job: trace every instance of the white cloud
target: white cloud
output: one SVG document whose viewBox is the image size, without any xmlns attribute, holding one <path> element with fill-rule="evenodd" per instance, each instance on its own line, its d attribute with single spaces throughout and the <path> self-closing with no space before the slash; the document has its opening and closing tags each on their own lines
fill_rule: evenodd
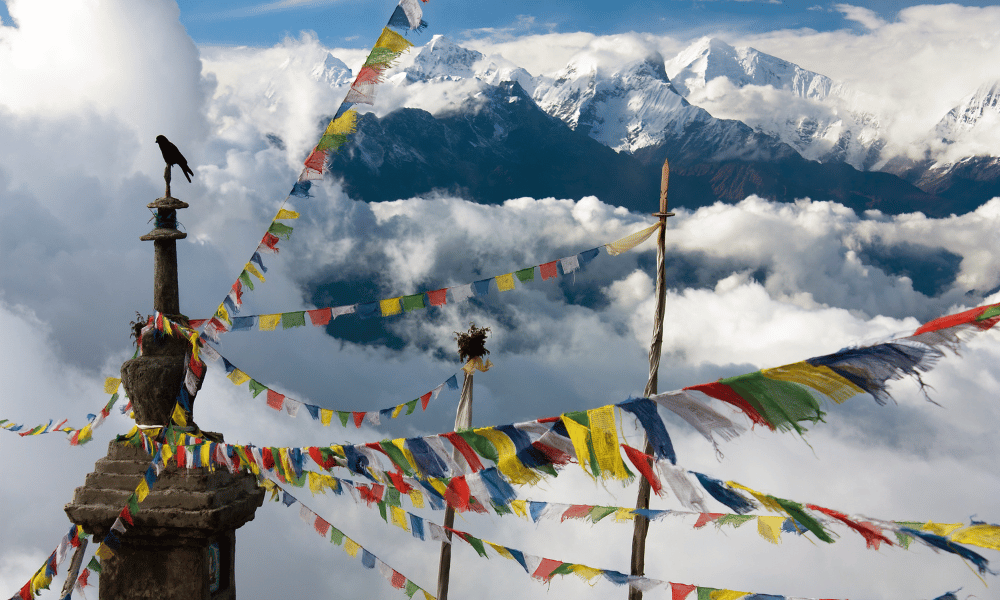
<svg viewBox="0 0 1000 600">
<path fill-rule="evenodd" d="M 875 11 L 862 7 L 845 4 L 837 4 L 834 8 L 843 14 L 846 19 L 857 22 L 868 30 L 877 30 L 886 24 L 886 21 L 879 16 Z"/>
</svg>

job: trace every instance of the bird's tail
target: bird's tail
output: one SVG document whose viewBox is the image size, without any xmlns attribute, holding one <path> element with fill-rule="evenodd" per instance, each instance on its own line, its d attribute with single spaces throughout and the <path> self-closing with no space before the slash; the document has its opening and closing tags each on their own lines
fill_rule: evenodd
<svg viewBox="0 0 1000 600">
<path fill-rule="evenodd" d="M 193 171 L 188 167 L 183 167 L 182 171 L 190 184 L 191 180 L 191 175 L 193 175 Z"/>
</svg>

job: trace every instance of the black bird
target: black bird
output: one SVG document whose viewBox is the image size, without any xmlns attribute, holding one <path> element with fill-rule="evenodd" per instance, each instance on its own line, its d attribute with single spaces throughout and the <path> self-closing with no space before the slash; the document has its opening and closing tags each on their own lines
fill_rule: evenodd
<svg viewBox="0 0 1000 600">
<path fill-rule="evenodd" d="M 159 147 L 164 160 L 167 164 L 168 168 L 175 164 L 179 165 L 188 181 L 191 182 L 191 176 L 193 172 L 189 167 L 185 158 L 180 152 L 176 146 L 163 135 L 158 135 L 155 140 Z"/>
</svg>

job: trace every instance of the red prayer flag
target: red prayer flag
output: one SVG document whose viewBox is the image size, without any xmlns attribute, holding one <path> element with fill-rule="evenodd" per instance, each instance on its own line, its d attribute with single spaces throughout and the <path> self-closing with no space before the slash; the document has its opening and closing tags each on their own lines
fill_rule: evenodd
<svg viewBox="0 0 1000 600">
<path fill-rule="evenodd" d="M 242 303 L 242 286 L 241 282 L 237 279 L 232 286 L 231 291 L 235 293 L 236 298 L 235 299 L 236 304 L 239 305 Z"/>
<path fill-rule="evenodd" d="M 546 263 L 539 266 L 541 276 L 543 280 L 547 280 L 551 278 L 557 277 L 557 261 L 551 261 L 553 262 Z"/>
<path fill-rule="evenodd" d="M 681 584 L 670 582 L 671 590 L 671 600 L 685 600 L 696 587 L 695 585 Z"/>
<path fill-rule="evenodd" d="M 400 589 L 404 587 L 406 583 L 406 577 L 397 571 L 393 570 L 392 573 L 392 577 L 390 582 L 393 587 Z"/>
<path fill-rule="evenodd" d="M 325 536 L 329 530 L 330 524 L 323 519 L 321 517 L 317 516 L 314 523 L 314 528 L 319 535 Z"/>
<path fill-rule="evenodd" d="M 560 521 L 564 521 L 568 518 L 582 518 L 588 515 L 593 507 L 592 505 L 572 505 L 564 512 Z"/>
<path fill-rule="evenodd" d="M 202 326 L 207 320 L 208 319 L 192 319 L 188 321 L 191 328 L 196 329 Z"/>
<path fill-rule="evenodd" d="M 927 323 L 917 329 L 914 335 L 917 335 L 963 324 L 972 324 L 984 330 L 991 328 L 996 323 L 996 319 L 986 319 L 981 322 L 977 322 L 976 318 L 985 311 L 983 307 L 978 307 L 963 312 L 938 318 Z"/>
<path fill-rule="evenodd" d="M 551 579 L 551 572 L 564 563 L 560 561 L 546 558 L 542 558 L 537 569 L 530 577 L 546 580 Z"/>
<path fill-rule="evenodd" d="M 423 410 L 426 410 L 430 399 L 432 395 L 432 392 L 428 392 L 421 396 L 420 399 Z"/>
<path fill-rule="evenodd" d="M 459 434 L 455 432 L 450 432 L 442 435 L 449 440 L 452 444 L 460 453 L 466 461 L 472 472 L 477 472 L 483 470 L 483 466 L 477 454 Z"/>
<path fill-rule="evenodd" d="M 331 320 L 331 308 L 323 308 L 314 310 L 307 311 L 312 325 L 317 326 L 326 326 Z"/>
<path fill-rule="evenodd" d="M 261 244 L 262 245 L 267 248 L 274 253 L 278 253 L 280 251 L 277 247 L 278 241 L 279 243 L 279 238 L 273 234 L 267 232 L 262 239 Z"/>
<path fill-rule="evenodd" d="M 89 581 L 89 576 L 90 570 L 85 568 L 79 576 L 77 580 L 77 586 L 82 588 L 83 587 L 87 587 L 89 584 L 88 579 Z"/>
<path fill-rule="evenodd" d="M 447 302 L 446 298 L 447 292 L 447 288 L 427 292 L 430 304 L 433 306 L 444 306 Z"/>
<path fill-rule="evenodd" d="M 265 469 L 270 470 L 274 469 L 275 463 L 273 453 L 270 447 L 263 447 L 261 450 L 263 465 Z"/>
<path fill-rule="evenodd" d="M 653 471 L 650 461 L 654 458 L 642 452 L 623 443 L 621 445 L 630 461 L 648 481 L 653 492 L 659 495 L 662 488 L 662 484 L 657 476 Z"/>
<path fill-rule="evenodd" d="M 127 505 L 120 511 L 119 516 L 122 520 L 130 525 L 134 525 L 133 519 L 131 514 Z M 79 546 L 79 541 L 75 545 Z"/>
<path fill-rule="evenodd" d="M 402 472 L 398 470 L 391 472 L 386 472 L 396 490 L 404 494 L 408 494 L 413 488 L 404 481 Z"/>
<path fill-rule="evenodd" d="M 275 410 L 279 411 L 283 408 L 285 396 L 274 391 L 270 389 L 267 389 L 267 405 Z"/>
<path fill-rule="evenodd" d="M 734 390 L 730 386 L 716 382 L 682 388 L 685 390 L 692 390 L 699 391 L 711 397 L 735 406 L 744 412 L 754 423 L 766 426 L 774 431 L 774 428 L 747 400 L 743 398 Z"/>
<path fill-rule="evenodd" d="M 451 479 L 445 493 L 445 498 L 448 504 L 456 510 L 462 512 L 469 510 L 470 490 L 464 476 L 460 476 Z"/>
<path fill-rule="evenodd" d="M 304 163 L 305 166 L 311 169 L 322 172 L 326 159 L 326 155 L 325 153 L 314 148 L 312 152 Z"/>
<path fill-rule="evenodd" d="M 699 528 L 703 527 L 709 523 L 714 521 L 719 518 L 723 516 L 723 513 L 700 513 L 697 521 L 694 526 L 694 528 Z"/>
<path fill-rule="evenodd" d="M 179 468 L 183 468 L 186 467 L 186 451 L 184 445 L 178 445 L 176 448 L 176 463 Z"/>
<path fill-rule="evenodd" d="M 363 412 L 354 411 L 352 414 L 353 418 L 356 428 L 360 428 L 363 421 L 367 413 Z"/>
<path fill-rule="evenodd" d="M 33 596 L 30 588 L 31 586 L 31 580 L 23 586 L 19 592 L 19 594 L 22 600 L 32 600 Z"/>
</svg>

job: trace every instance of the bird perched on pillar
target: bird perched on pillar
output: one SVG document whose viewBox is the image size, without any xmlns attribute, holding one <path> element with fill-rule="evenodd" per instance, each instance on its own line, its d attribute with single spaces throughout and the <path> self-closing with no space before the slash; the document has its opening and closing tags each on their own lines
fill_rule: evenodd
<svg viewBox="0 0 1000 600">
<path fill-rule="evenodd" d="M 188 165 L 187 161 L 175 145 L 162 135 L 158 135 L 155 140 L 159 147 L 166 164 L 164 175 L 166 183 L 166 196 L 170 198 L 171 167 L 176 164 L 181 168 L 183 173 L 190 183 L 193 172 Z"/>
<path fill-rule="evenodd" d="M 181 152 L 166 136 L 158 135 L 155 142 L 160 146 L 160 152 L 163 156 L 163 160 L 167 162 L 167 167 L 163 171 L 163 180 L 167 182 L 167 190 L 166 197 L 170 198 L 170 167 L 176 165 L 180 166 L 181 171 L 191 184 L 191 176 L 195 174 L 188 165 L 188 161 Z"/>
</svg>

